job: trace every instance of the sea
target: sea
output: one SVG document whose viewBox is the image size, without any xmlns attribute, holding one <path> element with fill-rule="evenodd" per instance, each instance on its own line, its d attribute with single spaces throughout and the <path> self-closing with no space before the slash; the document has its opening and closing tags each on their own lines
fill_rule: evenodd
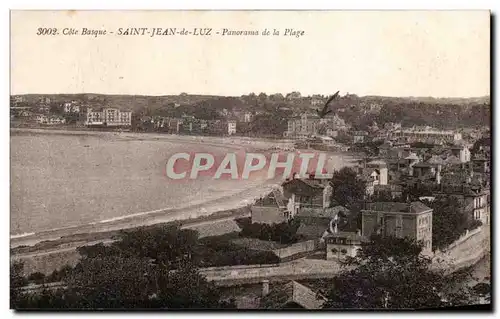
<svg viewBox="0 0 500 319">
<path fill-rule="evenodd" d="M 165 175 L 165 164 L 172 154 L 180 152 L 205 152 L 219 156 L 243 146 L 229 143 L 212 143 L 173 137 L 158 138 L 139 133 L 83 132 L 37 132 L 11 130 L 11 222 L 10 229 L 11 239 L 34 237 L 39 233 L 46 240 L 51 233 L 56 237 L 82 232 L 101 231 L 151 224 L 179 219 L 194 218 L 221 210 L 246 205 L 278 185 L 281 181 L 255 178 L 246 180 L 214 180 L 206 176 L 193 180 L 173 181 Z M 337 169 L 352 164 L 352 158 L 344 154 L 330 155 L 328 164 Z"/>
</svg>

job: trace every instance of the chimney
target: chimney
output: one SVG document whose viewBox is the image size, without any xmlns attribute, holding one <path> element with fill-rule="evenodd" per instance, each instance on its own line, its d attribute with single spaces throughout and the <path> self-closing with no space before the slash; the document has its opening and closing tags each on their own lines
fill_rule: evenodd
<svg viewBox="0 0 500 319">
<path fill-rule="evenodd" d="M 263 297 L 269 294 L 269 280 L 263 280 L 262 283 L 262 295 Z"/>
</svg>

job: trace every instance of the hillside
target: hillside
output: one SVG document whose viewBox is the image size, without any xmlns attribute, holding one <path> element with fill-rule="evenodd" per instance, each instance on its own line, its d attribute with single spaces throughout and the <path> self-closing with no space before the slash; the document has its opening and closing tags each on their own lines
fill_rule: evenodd
<svg viewBox="0 0 500 319">
<path fill-rule="evenodd" d="M 109 106 L 133 111 L 135 116 L 148 115 L 153 115 L 179 117 L 184 114 L 204 119 L 210 119 L 219 118 L 225 108 L 228 112 L 239 110 L 249 111 L 271 115 L 276 118 L 287 118 L 291 115 L 318 108 L 327 96 L 301 97 L 289 100 L 284 98 L 281 94 L 267 96 L 264 92 L 258 95 L 252 94 L 236 97 L 182 94 L 178 95 L 154 96 L 89 94 L 36 94 L 22 95 L 24 101 L 19 105 L 37 106 L 42 98 L 49 98 L 52 105 L 59 105 L 63 102 L 75 100 L 91 107 Z M 366 96 L 361 97 L 352 94 L 341 97 L 332 104 L 331 109 L 356 129 L 364 130 L 375 122 L 380 125 L 390 122 L 401 122 L 403 126 L 426 125 L 442 128 L 447 128 L 487 126 L 491 120 L 491 112 L 490 97 L 458 98 L 406 97 Z M 320 103 L 315 106 L 312 105 L 313 99 Z"/>
</svg>

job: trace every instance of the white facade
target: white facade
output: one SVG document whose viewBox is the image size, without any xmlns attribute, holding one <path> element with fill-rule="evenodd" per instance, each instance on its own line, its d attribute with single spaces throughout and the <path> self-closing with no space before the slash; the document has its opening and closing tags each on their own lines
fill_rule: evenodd
<svg viewBox="0 0 500 319">
<path fill-rule="evenodd" d="M 228 121 L 228 134 L 231 135 L 235 134 L 236 132 L 236 121 Z"/>
<path fill-rule="evenodd" d="M 51 125 L 65 124 L 65 120 L 63 117 L 55 116 L 49 116 L 41 114 L 40 114 L 36 116 L 36 121 L 38 124 Z"/>
<path fill-rule="evenodd" d="M 244 115 L 244 122 L 249 123 L 247 122 L 251 122 L 252 118 L 252 113 L 248 112 L 247 111 Z"/>
<path fill-rule="evenodd" d="M 428 128 L 421 130 L 413 130 L 415 129 L 407 130 L 400 130 L 395 132 L 396 136 L 405 137 L 412 141 L 426 141 L 431 139 L 438 140 L 443 140 L 449 142 L 453 142 L 457 141 L 462 140 L 462 134 L 452 131 L 435 130 Z"/>
<path fill-rule="evenodd" d="M 65 113 L 79 113 L 80 111 L 80 106 L 72 102 L 67 102 L 63 104 L 63 109 Z"/>
<path fill-rule="evenodd" d="M 121 111 L 115 108 L 106 108 L 101 111 L 93 111 L 90 107 L 87 111 L 86 125 L 95 125 L 118 126 L 131 126 L 131 122 L 132 112 L 128 111 Z"/>
</svg>

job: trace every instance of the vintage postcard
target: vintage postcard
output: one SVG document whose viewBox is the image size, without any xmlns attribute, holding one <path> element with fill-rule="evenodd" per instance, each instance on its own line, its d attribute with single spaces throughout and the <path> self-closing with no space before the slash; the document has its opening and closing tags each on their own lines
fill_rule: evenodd
<svg viewBox="0 0 500 319">
<path fill-rule="evenodd" d="M 10 305 L 12 309 L 242 309 L 433 309 L 465 306 L 491 310 L 490 227 L 491 187 L 490 11 L 20 11 L 11 12 L 10 179 Z"/>
</svg>

